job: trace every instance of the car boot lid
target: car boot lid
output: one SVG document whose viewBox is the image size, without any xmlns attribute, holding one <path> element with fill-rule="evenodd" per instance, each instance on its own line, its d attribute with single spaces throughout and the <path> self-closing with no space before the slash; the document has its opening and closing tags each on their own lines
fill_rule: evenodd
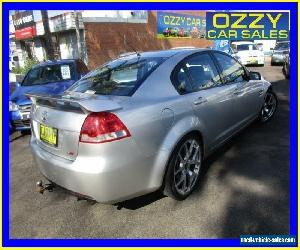
<svg viewBox="0 0 300 250">
<path fill-rule="evenodd" d="M 83 93 L 77 92 L 65 92 L 64 94 L 58 95 L 34 94 L 30 93 L 26 93 L 26 96 L 30 97 L 30 98 L 34 104 L 39 100 L 49 101 L 51 102 L 55 102 L 60 105 L 69 105 L 81 108 L 84 113 L 117 110 L 122 108 L 118 101 L 114 100 L 113 96 L 96 95 L 92 92 L 87 92 Z"/>
</svg>

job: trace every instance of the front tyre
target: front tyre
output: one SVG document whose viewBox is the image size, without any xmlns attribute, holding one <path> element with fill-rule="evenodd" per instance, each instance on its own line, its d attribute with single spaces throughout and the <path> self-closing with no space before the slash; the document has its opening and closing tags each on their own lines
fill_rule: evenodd
<svg viewBox="0 0 300 250">
<path fill-rule="evenodd" d="M 201 140 L 195 135 L 192 134 L 185 137 L 179 142 L 171 156 L 171 158 L 167 167 L 167 172 L 165 178 L 164 194 L 177 200 L 183 200 L 189 196 L 193 191 L 198 180 L 200 175 L 200 171 L 202 163 L 202 147 Z"/>
<path fill-rule="evenodd" d="M 268 90 L 265 96 L 264 100 L 264 104 L 260 112 L 259 119 L 262 123 L 264 123 L 270 120 L 274 115 L 277 108 L 278 102 L 276 94 L 271 90 Z"/>
</svg>

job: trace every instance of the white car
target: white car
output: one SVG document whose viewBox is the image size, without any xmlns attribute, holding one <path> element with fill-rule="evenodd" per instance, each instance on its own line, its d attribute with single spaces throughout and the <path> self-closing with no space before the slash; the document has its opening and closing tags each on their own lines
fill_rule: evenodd
<svg viewBox="0 0 300 250">
<path fill-rule="evenodd" d="M 9 70 L 11 71 L 13 68 L 18 67 L 19 67 L 19 60 L 18 56 L 14 55 L 11 55 L 9 58 Z"/>
<path fill-rule="evenodd" d="M 233 50 L 233 56 L 241 62 L 241 64 L 246 65 L 257 65 L 264 66 L 264 52 L 258 48 L 256 44 L 252 42 L 232 42 L 231 46 Z"/>
</svg>

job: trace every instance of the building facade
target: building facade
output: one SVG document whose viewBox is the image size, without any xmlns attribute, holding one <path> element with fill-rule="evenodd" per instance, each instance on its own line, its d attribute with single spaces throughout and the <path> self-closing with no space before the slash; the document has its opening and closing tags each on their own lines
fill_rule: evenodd
<svg viewBox="0 0 300 250">
<path fill-rule="evenodd" d="M 114 10 L 96 11 L 86 10 L 81 12 L 67 11 L 48 11 L 49 21 L 49 26 L 52 37 L 55 53 L 57 59 L 80 58 L 85 61 L 89 69 L 93 69 L 107 61 L 115 58 L 122 53 L 136 51 L 145 51 L 165 49 L 190 46 L 197 47 L 212 47 L 212 42 L 203 38 L 185 38 L 181 37 L 167 38 L 157 38 L 157 11 L 145 11 L 141 10 L 137 11 L 126 10 L 120 11 Z M 26 11 L 24 12 L 16 12 L 10 17 L 12 24 L 10 28 L 11 44 L 11 54 L 15 54 L 19 56 L 20 66 L 23 66 L 27 58 L 36 58 L 39 62 L 47 59 L 45 44 L 45 33 L 40 11 Z M 173 11 L 173 13 L 178 13 L 188 15 L 198 16 L 205 19 L 205 11 Z"/>
<path fill-rule="evenodd" d="M 212 42 L 202 38 L 171 38 L 161 39 L 156 37 L 157 29 L 157 11 L 132 12 L 128 12 L 125 18 L 120 18 L 120 15 L 111 16 L 109 17 L 91 17 L 97 13 L 90 13 L 85 10 L 82 14 L 84 25 L 85 41 L 88 60 L 88 65 L 90 69 L 94 68 L 108 60 L 116 57 L 120 54 L 125 52 L 140 51 L 145 51 L 165 49 L 169 49 L 175 47 L 184 47 L 188 46 L 199 47 L 212 47 Z M 205 11 L 177 11 L 177 13 L 196 16 L 205 17 Z"/>
</svg>

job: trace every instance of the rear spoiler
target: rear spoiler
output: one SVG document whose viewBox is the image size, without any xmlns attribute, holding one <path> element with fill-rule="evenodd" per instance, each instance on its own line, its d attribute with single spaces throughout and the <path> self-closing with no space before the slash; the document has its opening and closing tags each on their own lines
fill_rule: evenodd
<svg viewBox="0 0 300 250">
<path fill-rule="evenodd" d="M 84 113 L 95 112 L 108 111 L 112 111 L 117 110 L 123 108 L 117 102 L 113 101 L 107 97 L 103 96 L 99 96 L 83 93 L 74 94 L 70 95 L 69 94 L 61 95 L 56 95 L 36 94 L 26 93 L 25 95 L 31 99 L 34 104 L 40 102 L 45 101 L 52 104 L 56 104 L 60 106 L 71 106 L 75 108 L 80 108 Z"/>
</svg>

